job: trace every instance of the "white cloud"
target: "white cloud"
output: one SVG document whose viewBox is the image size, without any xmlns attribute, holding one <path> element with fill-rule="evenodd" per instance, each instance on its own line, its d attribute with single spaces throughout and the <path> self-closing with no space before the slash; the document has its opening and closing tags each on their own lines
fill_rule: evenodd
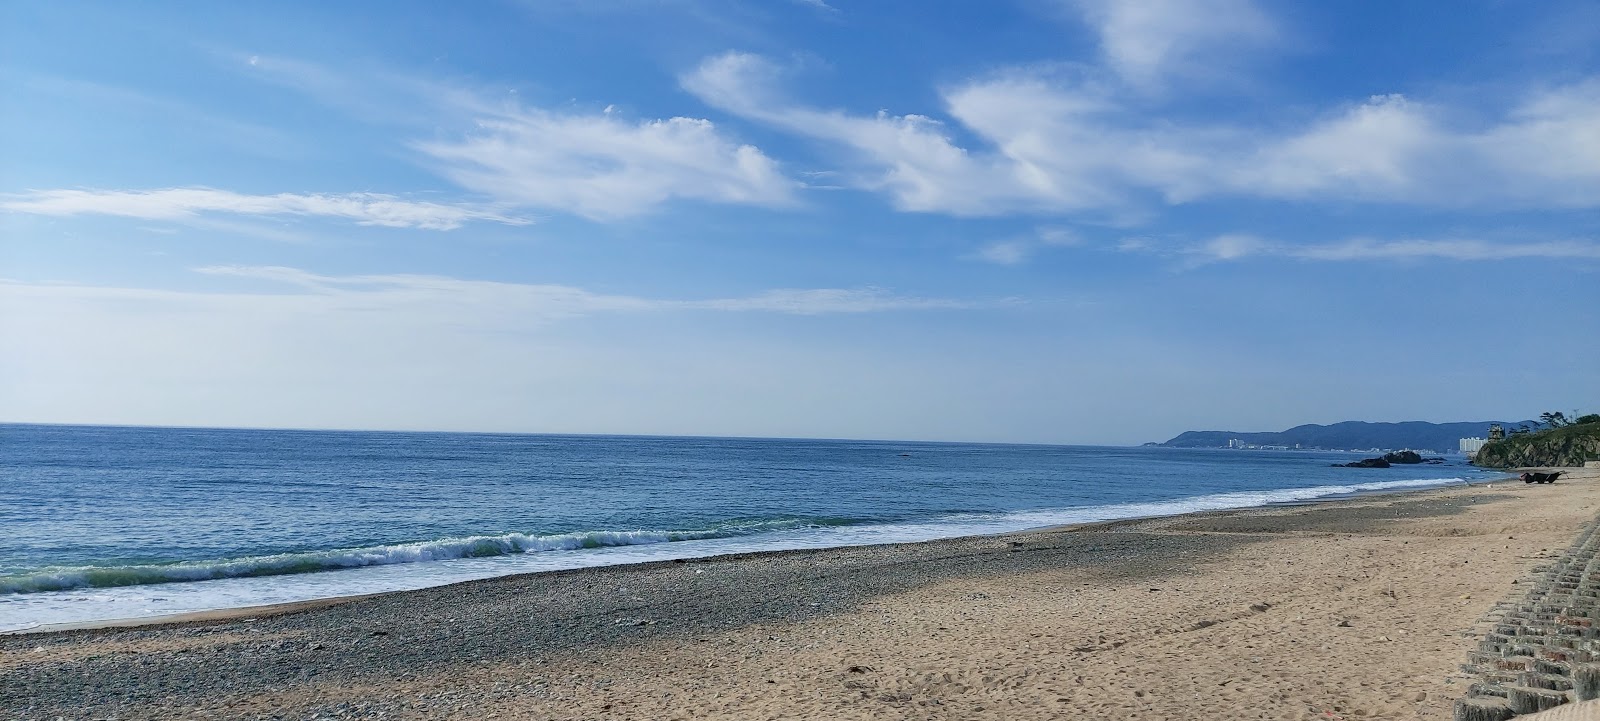
<svg viewBox="0 0 1600 721">
<path fill-rule="evenodd" d="M 1414 167 L 1419 156 L 1436 152 L 1439 133 L 1421 108 L 1398 95 L 1373 97 L 1367 102 L 1317 124 L 1295 136 L 1282 139 L 1259 150 L 1256 161 L 1240 167 L 1235 183 L 1242 187 L 1254 187 L 1268 194 L 1297 196 L 1326 192 L 1355 193 L 1380 197 L 1402 191 L 1413 182 L 1409 168 Z"/>
<path fill-rule="evenodd" d="M 1143 132 L 1117 125 L 1121 111 L 1107 90 L 1079 77 L 1069 78 L 1072 88 L 1043 75 L 1017 72 L 961 86 L 945 92 L 948 113 L 990 147 L 972 150 L 959 146 L 942 121 L 923 115 L 858 115 L 805 107 L 785 99 L 777 87 L 783 70 L 762 57 L 744 53 L 728 53 L 708 59 L 681 80 L 685 88 L 713 106 L 802 135 L 842 144 L 856 151 L 856 167 L 848 180 L 853 187 L 886 192 L 899 210 L 970 216 L 1034 213 L 1091 212 L 1118 215 L 1130 204 L 1130 189 L 1168 182 L 1187 187 L 1189 175 L 1204 165 L 1206 159 L 1172 142 L 1164 133 Z"/>
<path fill-rule="evenodd" d="M 687 117 L 629 120 L 615 103 L 594 111 L 558 110 L 522 104 L 517 90 L 447 83 L 376 67 L 357 74 L 286 58 L 257 58 L 248 71 L 253 77 L 290 88 L 370 122 L 428 132 L 429 139 L 410 143 L 422 164 L 467 189 L 492 197 L 506 205 L 569 212 L 599 221 L 643 213 L 673 199 L 775 207 L 795 206 L 800 184 L 784 175 L 777 163 L 753 145 L 738 143 L 707 119 Z"/>
<path fill-rule="evenodd" d="M 978 258 L 987 262 L 1002 265 L 1017 265 L 1028 258 L 1032 250 L 1030 245 L 1023 241 L 1013 240 L 997 241 L 981 246 L 977 253 Z"/>
<path fill-rule="evenodd" d="M 422 162 L 465 188 L 496 200 L 492 205 L 416 201 L 378 193 L 290 193 L 255 195 L 204 187 L 184 187 L 149 190 L 55 189 L 0 196 L 0 211 L 59 216 L 97 214 L 153 220 L 194 220 L 208 214 L 339 217 L 367 225 L 450 230 L 475 220 L 521 225 L 532 221 L 511 214 L 512 209 L 548 209 L 604 220 L 643 213 L 673 199 L 775 207 L 797 206 L 800 183 L 785 176 L 776 162 L 754 146 L 735 142 L 708 120 L 688 117 L 629 120 L 612 104 L 597 112 L 559 112 L 520 105 L 509 97 L 478 89 L 445 84 L 378 69 L 360 75 L 293 60 L 254 55 L 236 58 L 251 76 L 296 90 L 375 124 L 428 127 L 436 139 L 413 143 Z M 462 128 L 459 135 L 438 128 Z"/>
<path fill-rule="evenodd" d="M 660 307 L 733 311 L 761 311 L 803 315 L 812 315 L 836 313 L 859 313 L 906 310 L 958 309 L 1010 304 L 1010 300 L 988 303 L 982 303 L 945 299 L 898 296 L 884 289 L 871 287 L 862 289 L 785 289 L 770 291 L 751 297 L 692 301 L 659 301 Z"/>
<path fill-rule="evenodd" d="M 1187 123 L 1156 116 L 1129 103 L 1116 88 L 1084 74 L 1016 70 L 945 90 L 945 111 L 978 141 L 969 148 L 957 143 L 953 130 L 935 118 L 919 115 L 861 115 L 811 108 L 786 99 L 780 90 L 783 69 L 756 55 L 729 53 L 709 58 L 681 79 L 685 88 L 715 107 L 798 134 L 849 148 L 854 166 L 844 180 L 854 188 L 883 192 L 902 210 L 976 217 L 1020 213 L 1085 215 L 1125 222 L 1153 202 L 1176 204 L 1226 197 L 1337 201 L 1483 209 L 1600 207 L 1600 101 L 1600 80 L 1536 91 L 1502 109 L 1498 120 L 1474 124 L 1459 120 L 1469 113 L 1390 95 L 1331 112 L 1305 127 L 1288 129 Z"/>
<path fill-rule="evenodd" d="M 859 153 L 848 181 L 853 187 L 886 192 L 900 210 L 979 216 L 1016 211 L 1038 211 L 1053 206 L 1081 207 L 1100 203 L 1094 198 L 1077 199 L 1069 191 L 1052 187 L 1052 179 L 1032 168 L 995 153 L 971 153 L 957 145 L 939 120 L 916 114 L 897 116 L 882 112 L 867 117 L 810 108 L 787 101 L 775 87 L 783 70 L 761 56 L 734 52 L 710 58 L 681 79 L 685 88 L 713 106 L 805 136 L 843 144 Z M 1079 188 L 1095 196 L 1099 191 Z"/>
<path fill-rule="evenodd" d="M 1283 198 L 1335 197 L 1376 202 L 1396 202 L 1447 206 L 1538 207 L 1593 207 L 1600 204 L 1600 101 L 1600 79 L 1535 93 L 1513 106 L 1499 122 L 1479 127 L 1458 127 L 1450 121 L 1461 114 L 1453 109 L 1410 101 L 1397 95 L 1381 96 L 1337 114 L 1301 132 L 1263 145 L 1255 154 L 1220 177 L 1221 192 L 1237 192 Z"/>
<path fill-rule="evenodd" d="M 404 200 L 394 196 L 372 193 L 251 195 L 206 188 L 173 188 L 147 191 L 66 189 L 34 191 L 0 196 L 0 211 L 55 216 L 98 214 L 153 220 L 182 220 L 212 213 L 258 216 L 312 216 L 342 218 L 364 225 L 450 230 L 472 221 L 490 221 L 513 225 L 526 225 L 532 221 L 507 215 L 488 207 Z"/>
<path fill-rule="evenodd" d="M 663 299 L 593 293 L 576 287 L 548 284 L 523 284 L 407 274 L 328 276 L 293 268 L 269 266 L 207 266 L 195 270 L 206 275 L 249 278 L 302 288 L 300 295 L 320 297 L 328 301 L 361 306 L 414 306 L 418 308 L 473 308 L 497 318 L 552 319 L 602 313 L 692 311 L 767 312 L 800 315 L 973 308 L 998 305 L 994 303 L 902 296 L 880 288 L 843 289 L 779 289 L 742 297 L 702 299 Z"/>
<path fill-rule="evenodd" d="M 1070 4 L 1098 34 L 1105 62 L 1130 84 L 1147 87 L 1154 86 L 1174 76 L 1186 79 L 1219 74 L 1232 56 L 1247 48 L 1271 43 L 1280 34 L 1273 22 L 1249 0 L 1070 0 Z"/>
<path fill-rule="evenodd" d="M 1600 243 L 1580 241 L 1552 241 L 1525 243 L 1495 243 L 1476 239 L 1378 241 L 1367 239 L 1354 239 L 1338 243 L 1285 248 L 1284 254 L 1301 259 L 1345 261 L 1366 260 L 1434 258 L 1464 261 L 1503 260 L 1530 258 L 1582 260 L 1600 260 Z"/>
<path fill-rule="evenodd" d="M 1266 242 L 1253 236 L 1242 234 L 1228 234 L 1214 238 L 1206 243 L 1204 247 L 1204 253 L 1219 260 L 1231 260 L 1257 254 L 1269 247 Z"/>
<path fill-rule="evenodd" d="M 1138 195 L 1154 192 L 1171 197 L 1190 191 L 1214 162 L 1219 149 L 1231 140 L 1229 132 L 1149 122 L 1117 103 L 1115 90 L 1080 76 L 1054 77 L 1040 74 L 1014 73 L 972 83 L 945 92 L 948 113 L 993 148 L 993 161 L 1007 170 L 1003 175 L 1013 180 L 1009 187 L 993 188 L 990 195 L 1011 194 L 1017 203 L 1045 212 L 1101 211 L 1122 214 L 1135 203 Z"/>
<path fill-rule="evenodd" d="M 788 102 L 775 87 L 783 70 L 760 56 L 734 52 L 707 59 L 699 68 L 681 79 L 685 88 L 713 106 L 796 133 L 846 145 L 860 154 L 860 165 L 847 180 L 855 187 L 886 191 L 901 210 L 947 212 L 959 215 L 980 215 L 998 203 L 991 188 L 1005 192 L 1012 184 L 1008 179 L 990 176 L 1005 169 L 956 147 L 937 120 L 917 115 L 893 116 L 881 112 L 874 116 L 853 116 L 840 111 L 817 110 Z"/>
<path fill-rule="evenodd" d="M 1198 262 L 1231 261 L 1254 257 L 1274 257 L 1310 261 L 1352 261 L 1440 259 L 1462 261 L 1495 261 L 1519 259 L 1600 260 L 1600 242 L 1569 240 L 1522 242 L 1493 242 L 1480 239 L 1417 239 L 1383 240 L 1368 238 L 1355 238 L 1329 243 L 1303 244 L 1271 240 L 1245 234 L 1225 234 L 1196 245 L 1176 249 L 1140 244 L 1121 247 L 1124 251 L 1168 254 L 1173 252 Z"/>
<path fill-rule="evenodd" d="M 1050 247 L 1062 247 L 1079 245 L 1081 241 L 1071 230 L 1055 227 L 1042 227 L 1036 229 L 1029 235 L 994 241 L 981 245 L 972 258 L 982 261 L 1002 265 L 1018 265 L 1028 260 L 1039 250 Z"/>
<path fill-rule="evenodd" d="M 629 122 L 608 111 L 592 114 L 559 114 L 537 109 L 517 109 L 480 121 L 479 132 L 461 140 L 418 143 L 417 147 L 440 163 L 442 172 L 463 187 L 495 197 L 506 203 L 563 210 L 598 220 L 638 214 L 674 198 L 775 207 L 794 205 L 797 183 L 785 177 L 774 161 L 754 146 L 738 144 L 724 137 L 710 121 L 685 117 Z"/>
</svg>

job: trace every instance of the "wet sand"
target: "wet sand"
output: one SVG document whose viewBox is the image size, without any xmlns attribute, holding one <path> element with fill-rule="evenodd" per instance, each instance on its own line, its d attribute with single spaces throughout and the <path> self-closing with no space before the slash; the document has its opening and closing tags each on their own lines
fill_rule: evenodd
<svg viewBox="0 0 1600 721">
<path fill-rule="evenodd" d="M 337 602 L 213 614 L 181 623 L 0 636 L 0 718 L 332 718 L 771 719 L 988 718 L 1446 719 L 1466 680 L 1459 671 L 1485 614 L 1537 565 L 1557 555 L 1600 510 L 1600 479 L 1592 472 L 1549 485 L 1503 483 L 1314 504 L 1121 522 L 1022 534 L 889 546 L 750 555 L 509 577 Z"/>
</svg>

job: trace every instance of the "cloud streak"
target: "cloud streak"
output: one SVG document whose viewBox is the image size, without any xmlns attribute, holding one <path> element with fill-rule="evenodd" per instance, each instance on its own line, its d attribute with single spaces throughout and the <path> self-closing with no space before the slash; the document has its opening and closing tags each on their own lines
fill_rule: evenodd
<svg viewBox="0 0 1600 721">
<path fill-rule="evenodd" d="M 1600 243 L 1577 241 L 1552 241 L 1528 243 L 1496 243 L 1472 239 L 1450 240 L 1403 240 L 1386 242 L 1357 238 L 1338 243 L 1285 248 L 1282 252 L 1288 256 L 1307 260 L 1350 261 L 1435 258 L 1462 261 L 1489 261 L 1523 259 L 1600 260 Z"/>
<path fill-rule="evenodd" d="M 201 274 L 253 279 L 301 289 L 293 296 L 315 296 L 338 305 L 365 307 L 390 307 L 399 306 L 471 308 L 498 317 L 553 319 L 597 314 L 690 311 L 764 312 L 797 315 L 852 314 L 880 312 L 973 309 L 1015 304 L 1016 300 L 974 301 L 898 295 L 886 289 L 873 287 L 850 289 L 776 289 L 749 296 L 702 299 L 668 299 L 596 293 L 572 286 L 471 280 L 440 276 L 400 274 L 328 276 L 288 267 L 264 266 L 209 266 L 194 269 Z"/>
<path fill-rule="evenodd" d="M 708 120 L 684 117 L 629 122 L 608 111 L 584 114 L 562 114 L 534 108 L 514 108 L 479 121 L 477 132 L 458 140 L 416 143 L 416 147 L 436 162 L 442 173 L 461 186 L 510 204 L 564 210 L 598 221 L 640 214 L 673 199 L 774 207 L 794 206 L 798 184 L 784 176 L 776 162 L 756 147 L 731 141 Z"/>
<path fill-rule="evenodd" d="M 184 220 L 211 214 L 274 216 L 327 217 L 352 221 L 359 225 L 436 230 L 452 230 L 472 221 L 487 221 L 510 225 L 527 225 L 533 221 L 484 206 L 414 201 L 377 193 L 252 195 L 207 188 L 174 188 L 155 190 L 109 190 L 65 189 L 36 191 L 0 196 L 0 211 L 51 216 L 106 215 L 152 220 Z"/>
<path fill-rule="evenodd" d="M 1480 239 L 1412 239 L 1384 240 L 1360 237 L 1329 243 L 1305 244 L 1290 243 L 1246 234 L 1223 234 L 1194 245 L 1174 247 L 1142 242 L 1123 243 L 1119 251 L 1183 257 L 1196 264 L 1244 260 L 1254 258 L 1281 258 L 1305 261 L 1330 262 L 1351 262 L 1434 259 L 1467 262 L 1530 259 L 1559 260 L 1600 260 L 1600 242 L 1580 240 L 1555 240 L 1528 242 L 1493 242 Z"/>
<path fill-rule="evenodd" d="M 1032 234 L 993 241 L 981 245 L 971 257 L 978 260 L 999 265 L 1017 265 L 1026 262 L 1039 251 L 1052 247 L 1063 247 L 1080 245 L 1081 241 L 1076 234 L 1063 228 L 1044 227 L 1035 229 Z"/>
</svg>

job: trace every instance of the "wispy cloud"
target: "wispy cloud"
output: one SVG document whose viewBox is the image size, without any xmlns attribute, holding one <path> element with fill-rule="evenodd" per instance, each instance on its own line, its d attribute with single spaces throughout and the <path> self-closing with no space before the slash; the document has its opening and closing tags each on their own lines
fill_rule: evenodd
<svg viewBox="0 0 1600 721">
<path fill-rule="evenodd" d="M 1342 198 L 1381 203 L 1404 203 L 1465 207 L 1575 208 L 1600 206 L 1600 132 L 1600 77 L 1575 84 L 1539 90 L 1511 104 L 1498 121 L 1476 127 L 1464 127 L 1454 119 L 1467 114 L 1459 109 L 1410 100 L 1398 95 L 1379 96 L 1336 112 L 1304 130 L 1260 144 L 1240 162 L 1224 166 L 1211 191 L 1197 187 L 1197 194 L 1230 192 L 1284 198 Z"/>
<path fill-rule="evenodd" d="M 362 225 L 439 230 L 452 230 L 472 221 L 487 221 L 523 226 L 532 222 L 488 207 L 407 200 L 389 195 L 371 193 L 250 195 L 208 188 L 174 188 L 157 190 L 97 190 L 75 189 L 43 190 L 0 196 L 0 211 L 54 216 L 107 215 L 153 220 L 181 220 L 214 213 L 253 216 L 310 216 L 346 219 Z"/>
<path fill-rule="evenodd" d="M 596 293 L 571 286 L 470 280 L 439 276 L 400 274 L 328 276 L 288 267 L 260 266 L 205 266 L 194 270 L 207 275 L 250 278 L 298 288 L 304 294 L 364 305 L 416 305 L 432 307 L 473 307 L 492 314 L 530 319 L 547 319 L 605 313 L 691 311 L 768 312 L 797 315 L 840 314 L 994 307 L 1013 304 L 1016 300 L 980 301 L 904 296 L 876 287 L 849 289 L 776 289 L 749 296 L 702 299 L 670 299 Z"/>
<path fill-rule="evenodd" d="M 1414 240 L 1382 241 L 1358 238 L 1332 244 L 1312 245 L 1283 251 L 1287 256 L 1311 260 L 1345 261 L 1435 258 L 1462 261 L 1485 261 L 1536 258 L 1545 259 L 1600 260 L 1600 243 L 1589 241 L 1552 241 L 1525 243 L 1500 243 L 1471 239 L 1447 240 Z"/>
<path fill-rule="evenodd" d="M 403 123 L 403 118 L 425 118 L 431 138 L 406 144 L 420 153 L 419 162 L 468 190 L 490 196 L 507 205 L 573 213 L 598 221 L 641 214 L 676 199 L 770 207 L 795 206 L 800 183 L 785 176 L 777 162 L 752 145 L 737 142 L 708 119 L 688 117 L 628 119 L 611 104 L 592 110 L 541 107 L 522 101 L 515 88 L 487 88 L 448 83 L 375 67 L 355 74 L 295 59 L 255 56 L 243 60 L 251 77 L 289 88 L 374 123 Z"/>
<path fill-rule="evenodd" d="M 1274 42 L 1281 33 L 1274 22 L 1249 0 L 1068 0 L 1068 4 L 1099 34 L 1103 61 L 1128 83 L 1149 89 L 1174 78 L 1191 80 L 1197 77 L 1215 77 L 1228 67 L 1230 58 L 1245 50 Z"/>
<path fill-rule="evenodd" d="M 1600 242 L 1584 240 L 1549 240 L 1525 242 L 1497 242 L 1472 238 L 1450 239 L 1408 239 L 1388 240 L 1360 237 L 1329 243 L 1292 243 L 1246 234 L 1222 234 L 1197 244 L 1165 244 L 1138 241 L 1126 242 L 1118 247 L 1120 251 L 1160 255 L 1182 259 L 1191 266 L 1215 262 L 1238 261 L 1254 258 L 1280 258 L 1307 261 L 1351 262 L 1393 260 L 1499 261 L 1521 259 L 1572 260 L 1600 260 Z"/>
<path fill-rule="evenodd" d="M 318 103 L 375 126 L 388 126 L 421 130 L 470 121 L 473 117 L 497 112 L 502 97 L 514 99 L 515 89 L 502 87 L 495 92 L 485 87 L 471 87 L 439 81 L 422 74 L 380 65 L 346 63 L 337 68 L 296 58 L 268 55 L 246 55 L 234 52 L 219 52 L 218 59 L 250 80 L 298 93 Z"/>
<path fill-rule="evenodd" d="M 1024 213 L 1130 217 L 1151 201 L 1174 204 L 1228 197 L 1360 202 L 1490 210 L 1513 208 L 1587 208 L 1600 206 L 1600 115 L 1600 79 L 1539 90 L 1504 105 L 1497 120 L 1471 125 L 1451 120 L 1469 113 L 1389 95 L 1331 110 L 1306 127 L 1288 129 L 1196 124 L 1155 116 L 1130 101 L 1120 87 L 1076 71 L 1017 69 L 945 90 L 946 113 L 980 142 L 964 148 L 943 121 L 923 115 L 861 115 L 809 107 L 786 98 L 782 88 L 784 68 L 760 56 L 737 52 L 711 57 L 680 79 L 685 88 L 712 106 L 794 133 L 853 149 L 852 187 L 886 193 L 899 209 L 964 216 L 987 216 Z"/>
<path fill-rule="evenodd" d="M 785 289 L 769 291 L 751 297 L 723 299 L 680 301 L 657 301 L 660 307 L 670 309 L 675 308 L 732 311 L 758 311 L 805 315 L 921 310 L 985 308 L 1016 304 L 1016 299 L 982 302 L 947 299 L 901 296 L 881 288 L 870 287 L 858 289 Z"/>
<path fill-rule="evenodd" d="M 841 144 L 857 152 L 855 166 L 843 179 L 854 187 L 887 193 L 898 209 L 968 216 L 991 215 L 1018 210 L 1076 207 L 1096 204 L 1074 196 L 1072 190 L 1040 187 L 1019 176 L 1017 165 L 999 153 L 972 153 L 956 145 L 940 121 L 923 115 L 853 115 L 842 111 L 811 108 L 785 98 L 779 86 L 784 69 L 759 55 L 732 52 L 710 58 L 680 80 L 686 89 L 709 104 L 735 114 L 805 136 Z M 1035 174 L 1035 182 L 1049 184 L 1051 180 Z"/>
<path fill-rule="evenodd" d="M 708 120 L 682 117 L 636 121 L 625 120 L 609 109 L 594 113 L 557 113 L 534 108 L 517 108 L 480 120 L 477 132 L 459 140 L 421 142 L 415 146 L 436 161 L 441 172 L 465 188 L 486 194 L 509 204 L 561 210 L 600 220 L 638 214 L 675 198 L 772 207 L 794 206 L 798 184 L 785 176 L 774 161 L 755 146 L 730 141 Z"/>
<path fill-rule="evenodd" d="M 795 3 L 829 13 L 835 14 L 841 12 L 836 8 L 824 0 L 793 0 Z"/>
<path fill-rule="evenodd" d="M 1033 234 L 992 241 L 979 247 L 972 257 L 979 260 L 1000 265 L 1017 265 L 1025 262 L 1042 249 L 1053 247 L 1062 247 L 1080 245 L 1080 240 L 1076 234 L 1064 228 L 1042 227 L 1034 230 Z"/>
</svg>

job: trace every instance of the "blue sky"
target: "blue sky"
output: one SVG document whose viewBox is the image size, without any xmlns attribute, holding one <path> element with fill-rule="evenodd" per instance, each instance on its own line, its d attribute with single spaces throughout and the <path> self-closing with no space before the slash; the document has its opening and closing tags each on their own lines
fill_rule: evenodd
<svg viewBox="0 0 1600 721">
<path fill-rule="evenodd" d="M 0 13 L 0 421 L 886 438 L 1119 444 L 1164 439 L 1186 429 L 1275 430 L 1305 422 L 1493 419 L 1600 406 L 1600 5 L 1589 2 L 1272 3 L 1231 0 L 936 2 L 598 0 L 518 3 L 3 3 Z"/>
</svg>

